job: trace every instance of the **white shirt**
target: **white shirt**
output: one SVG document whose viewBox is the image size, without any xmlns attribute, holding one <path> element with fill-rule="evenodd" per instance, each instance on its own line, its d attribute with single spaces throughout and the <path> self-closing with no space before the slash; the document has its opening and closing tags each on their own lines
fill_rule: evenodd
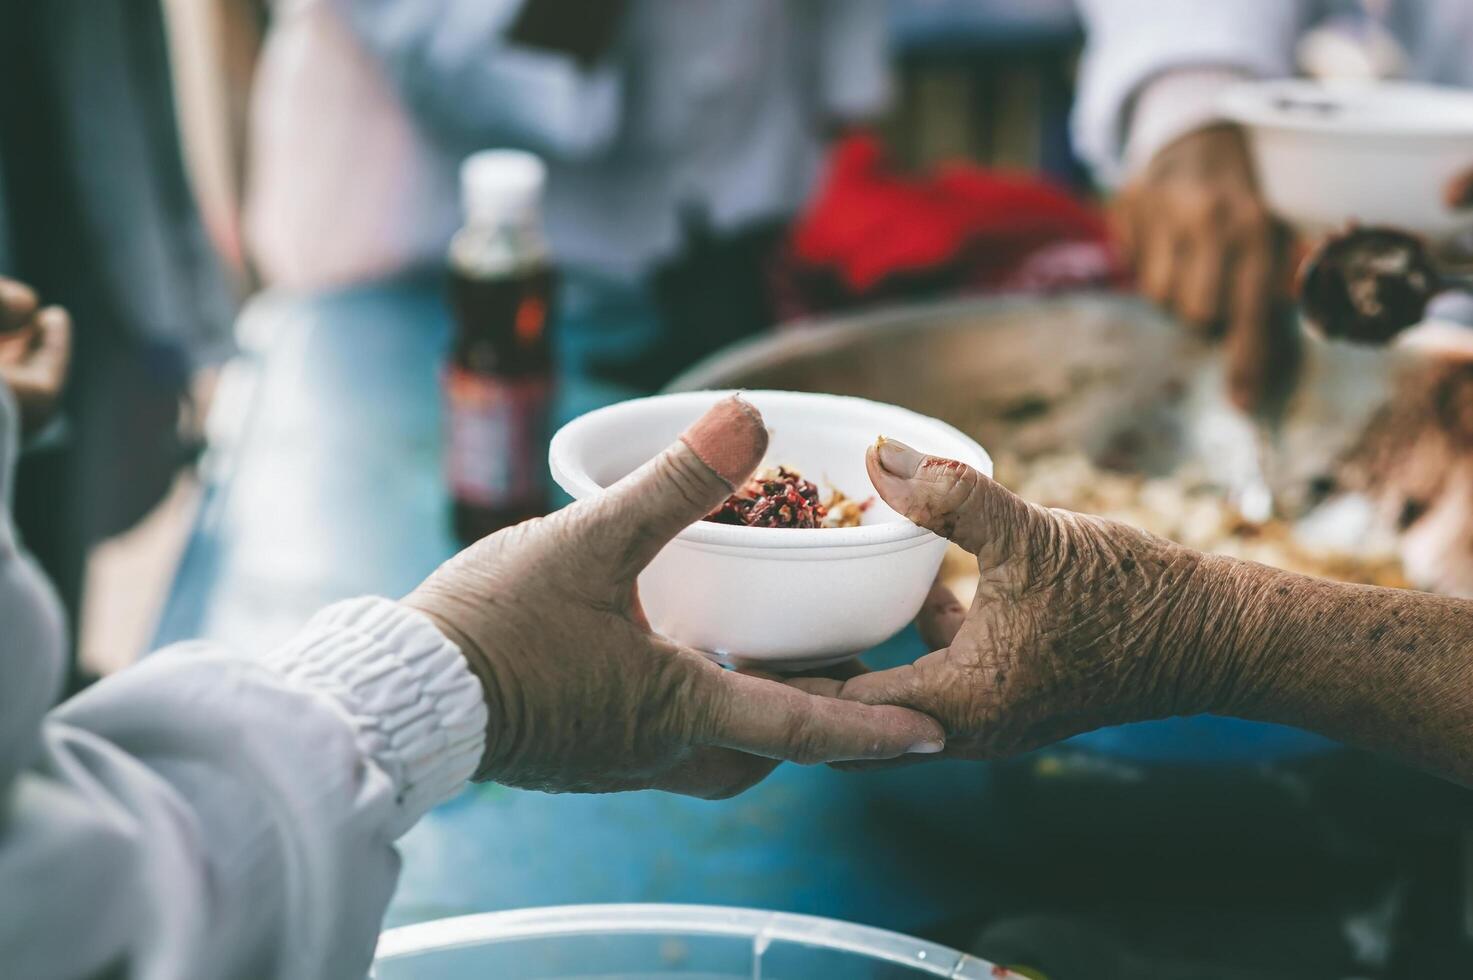
<svg viewBox="0 0 1473 980">
<path fill-rule="evenodd" d="M 16 543 L 9 517 L 8 491 L 17 442 L 14 400 L 0 384 L 0 975 L 31 980 L 90 977 L 120 965 L 148 979 L 364 977 L 399 867 L 392 841 L 470 777 L 483 751 L 486 710 L 480 686 L 459 652 L 427 620 L 385 599 L 360 599 L 332 605 L 283 648 L 256 659 L 197 644 L 159 652 L 47 713 L 60 681 L 63 625 L 50 589 Z"/>
<path fill-rule="evenodd" d="M 720 230 L 794 213 L 806 200 L 821 161 L 825 124 L 874 115 L 889 97 L 885 0 L 633 0 L 610 55 L 586 71 L 568 57 L 512 45 L 504 38 L 523 0 L 285 0 L 279 4 L 258 72 L 252 118 L 251 175 L 245 223 L 254 258 L 269 283 L 311 288 L 358 281 L 440 261 L 458 219 L 458 162 L 476 149 L 506 145 L 535 151 L 549 162 L 545 222 L 558 261 L 613 278 L 634 279 L 680 248 L 682 210 L 700 207 Z"/>
<path fill-rule="evenodd" d="M 1244 77 L 1284 77 L 1296 73 L 1296 46 L 1305 30 L 1320 21 L 1333 6 L 1325 0 L 1077 0 L 1088 31 L 1073 122 L 1075 146 L 1105 184 L 1115 184 L 1150 159 L 1154 152 L 1181 135 L 1216 119 L 1215 103 L 1222 87 Z M 1467 0 L 1390 0 L 1386 24 L 1407 54 L 1405 75 L 1418 80 L 1453 85 L 1473 85 L 1473 4 Z"/>
</svg>

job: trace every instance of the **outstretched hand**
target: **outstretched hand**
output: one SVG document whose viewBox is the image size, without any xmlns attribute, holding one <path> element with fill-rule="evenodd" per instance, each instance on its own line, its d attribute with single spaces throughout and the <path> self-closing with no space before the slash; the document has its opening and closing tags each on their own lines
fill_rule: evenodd
<svg viewBox="0 0 1473 980">
<path fill-rule="evenodd" d="M 55 413 L 65 383 L 70 357 L 71 329 L 68 314 L 59 307 L 41 307 L 34 291 L 19 282 L 0 277 L 0 382 L 11 391 L 19 406 L 22 433 L 31 434 L 43 427 Z"/>
<path fill-rule="evenodd" d="M 909 665 L 848 678 L 806 678 L 791 682 L 808 693 L 912 708 L 941 720 L 947 731 L 946 757 L 992 758 L 1023 752 L 1101 726 L 1170 715 L 1188 706 L 1213 679 L 1184 669 L 1180 652 L 1191 646 L 1193 633 L 1206 627 L 1207 596 L 1194 594 L 1193 581 L 1201 555 L 1133 528 L 1101 519 L 1031 505 L 963 463 L 923 455 L 893 440 L 870 449 L 867 467 L 882 498 L 905 517 L 961 545 L 977 556 L 982 580 L 970 612 L 938 585 L 917 624 L 934 651 Z"/>
</svg>

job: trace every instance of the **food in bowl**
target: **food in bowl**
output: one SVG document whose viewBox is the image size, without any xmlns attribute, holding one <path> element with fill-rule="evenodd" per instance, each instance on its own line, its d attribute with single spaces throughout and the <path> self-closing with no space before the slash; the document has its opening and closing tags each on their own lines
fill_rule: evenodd
<svg viewBox="0 0 1473 980">
<path fill-rule="evenodd" d="M 873 499 L 854 501 L 837 488 L 831 489 L 827 499 L 822 499 L 817 486 L 795 470 L 784 466 L 758 473 L 703 519 L 709 522 L 728 525 L 771 528 L 835 528 L 859 526 Z"/>
<path fill-rule="evenodd" d="M 886 641 L 909 624 L 923 606 L 947 543 L 875 499 L 858 526 L 798 528 L 733 526 L 700 519 L 679 533 L 639 576 L 640 603 L 652 628 L 663 636 L 732 665 L 759 665 L 775 672 L 809 670 L 840 662 Z M 834 487 L 853 493 L 870 486 L 865 451 L 882 432 L 929 453 L 959 460 L 989 475 L 992 462 L 980 445 L 950 425 L 899 407 L 856 398 L 803 392 L 744 390 L 740 396 L 760 413 L 769 431 L 768 461 L 796 465 Z M 620 403 L 570 421 L 552 440 L 550 462 L 554 478 L 575 500 L 593 498 L 659 454 L 711 406 L 735 393 L 728 390 L 670 394 Z"/>
</svg>

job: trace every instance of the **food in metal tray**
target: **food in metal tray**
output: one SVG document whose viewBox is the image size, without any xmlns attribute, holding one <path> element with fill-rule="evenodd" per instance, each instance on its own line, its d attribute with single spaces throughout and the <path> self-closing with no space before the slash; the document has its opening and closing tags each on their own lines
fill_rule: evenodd
<svg viewBox="0 0 1473 980">
<path fill-rule="evenodd" d="M 1061 507 L 1128 523 L 1199 550 L 1254 561 L 1301 573 L 1351 582 L 1392 587 L 1410 587 L 1397 555 L 1352 555 L 1312 550 L 1296 539 L 1291 523 L 1277 518 L 1258 523 L 1246 521 L 1222 491 L 1189 465 L 1164 478 L 1106 470 L 1081 453 L 1062 452 L 1025 460 L 1001 453 L 995 460 L 998 481 L 1026 499 L 1048 507 Z M 954 547 L 943 564 L 942 578 L 962 602 L 969 604 L 976 591 L 978 575 L 976 559 Z"/>
</svg>

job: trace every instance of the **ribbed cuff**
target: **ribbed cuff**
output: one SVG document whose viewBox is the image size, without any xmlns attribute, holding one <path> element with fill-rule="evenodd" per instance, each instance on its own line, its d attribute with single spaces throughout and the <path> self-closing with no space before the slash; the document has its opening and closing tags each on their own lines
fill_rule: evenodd
<svg viewBox="0 0 1473 980">
<path fill-rule="evenodd" d="M 474 774 L 483 753 L 488 716 L 481 685 L 458 650 L 427 618 L 388 599 L 369 597 L 340 602 L 319 612 L 293 640 L 265 657 L 263 662 L 293 684 L 330 697 L 339 704 L 356 729 L 358 745 L 391 777 L 408 825 L 454 793 Z"/>
</svg>

